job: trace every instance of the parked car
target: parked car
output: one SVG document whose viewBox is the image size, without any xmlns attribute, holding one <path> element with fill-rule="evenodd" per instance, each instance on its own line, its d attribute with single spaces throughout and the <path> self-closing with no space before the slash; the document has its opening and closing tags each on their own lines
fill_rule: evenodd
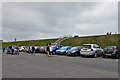
<svg viewBox="0 0 120 80">
<path fill-rule="evenodd" d="M 14 48 L 14 53 L 12 54 L 16 55 L 19 55 L 19 48 L 17 47 Z"/>
<path fill-rule="evenodd" d="M 28 46 L 26 49 L 26 52 L 29 53 L 33 53 L 32 48 L 32 46 Z"/>
<path fill-rule="evenodd" d="M 102 56 L 103 52 L 103 49 L 96 44 L 83 44 L 82 49 L 81 47 L 80 55 L 83 56 L 93 56 L 95 58 L 99 56 Z"/>
<path fill-rule="evenodd" d="M 20 47 L 19 48 L 19 52 L 24 52 L 25 51 L 25 47 L 27 46 L 22 46 Z"/>
<path fill-rule="evenodd" d="M 65 55 L 67 51 L 68 50 L 72 48 L 71 46 L 64 46 L 59 49 L 57 50 L 56 51 L 57 54 Z"/>
<path fill-rule="evenodd" d="M 118 59 L 120 56 L 119 49 L 118 51 L 117 46 L 108 46 L 103 49 L 104 52 L 102 56 L 103 58 L 108 57 L 110 57 Z"/>
<path fill-rule="evenodd" d="M 73 47 L 69 50 L 67 52 L 67 56 L 79 56 L 80 54 L 80 47 L 78 46 L 74 46 L 76 47 Z"/>
<path fill-rule="evenodd" d="M 24 50 L 25 52 L 29 52 L 30 46 L 26 46 Z"/>
<path fill-rule="evenodd" d="M 40 53 L 40 46 L 35 46 L 35 53 Z"/>
<path fill-rule="evenodd" d="M 39 52 L 42 53 L 46 53 L 46 47 L 48 46 L 42 46 L 39 48 Z"/>
<path fill-rule="evenodd" d="M 52 45 L 51 47 L 52 49 L 52 53 L 55 54 L 56 50 L 60 49 L 62 46 L 63 45 L 57 44 L 56 45 Z"/>
</svg>

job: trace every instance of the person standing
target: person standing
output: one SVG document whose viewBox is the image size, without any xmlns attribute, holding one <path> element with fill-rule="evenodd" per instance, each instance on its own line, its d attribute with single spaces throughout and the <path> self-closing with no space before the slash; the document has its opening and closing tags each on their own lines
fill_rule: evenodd
<svg viewBox="0 0 120 80">
<path fill-rule="evenodd" d="M 52 56 L 52 47 L 50 42 L 49 46 L 50 52 L 50 56 Z"/>
<path fill-rule="evenodd" d="M 11 54 L 11 52 L 10 45 L 7 50 L 7 54 Z"/>
<path fill-rule="evenodd" d="M 110 32 L 109 35 L 112 35 L 112 32 Z"/>
<path fill-rule="evenodd" d="M 36 47 L 32 46 L 32 54 L 36 53 L 35 52 L 35 48 Z"/>
<path fill-rule="evenodd" d="M 14 50 L 14 55 L 19 55 L 19 48 L 16 46 Z"/>
<path fill-rule="evenodd" d="M 14 55 L 14 46 L 12 46 L 12 55 Z"/>
<path fill-rule="evenodd" d="M 50 49 L 49 44 L 47 44 L 46 51 L 48 56 L 50 56 Z"/>
<path fill-rule="evenodd" d="M 4 54 L 5 51 L 5 47 L 2 48 Z"/>
</svg>

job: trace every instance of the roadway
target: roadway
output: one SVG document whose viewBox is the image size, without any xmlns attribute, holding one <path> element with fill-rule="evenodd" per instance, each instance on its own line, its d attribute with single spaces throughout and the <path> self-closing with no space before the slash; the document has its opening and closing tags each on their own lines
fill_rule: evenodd
<svg viewBox="0 0 120 80">
<path fill-rule="evenodd" d="M 118 59 L 104 59 L 100 57 L 101 58 L 89 58 L 75 57 L 71 57 L 63 56 L 53 55 L 53 57 L 49 57 L 44 54 L 40 54 L 30 55 L 26 53 L 23 52 L 19 54 L 21 55 L 8 55 L 4 53 L 2 55 L 2 63 L 3 61 L 2 68 L 2 74 L 3 78 L 118 78 Z"/>
</svg>

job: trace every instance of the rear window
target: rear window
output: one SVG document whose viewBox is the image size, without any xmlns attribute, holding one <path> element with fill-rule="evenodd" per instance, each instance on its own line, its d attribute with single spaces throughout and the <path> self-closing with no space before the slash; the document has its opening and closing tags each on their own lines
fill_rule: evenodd
<svg viewBox="0 0 120 80">
<path fill-rule="evenodd" d="M 86 48 L 91 49 L 91 45 L 83 45 L 82 48 Z"/>
</svg>

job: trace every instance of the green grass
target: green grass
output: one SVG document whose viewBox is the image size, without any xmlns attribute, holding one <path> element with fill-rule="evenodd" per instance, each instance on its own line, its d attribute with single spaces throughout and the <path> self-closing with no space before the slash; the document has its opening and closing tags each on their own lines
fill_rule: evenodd
<svg viewBox="0 0 120 80">
<path fill-rule="evenodd" d="M 10 45 L 15 46 L 46 46 L 48 42 L 49 43 L 52 43 L 56 41 L 58 39 L 46 39 L 44 40 L 33 40 L 27 41 L 23 41 L 9 42 L 3 42 L 2 45 L 4 47 L 6 47 Z"/>
<path fill-rule="evenodd" d="M 108 35 L 94 36 L 90 36 L 86 37 L 88 36 L 84 37 L 70 38 L 67 39 L 60 44 L 64 45 L 77 46 L 81 46 L 83 44 L 91 43 L 95 43 L 99 45 L 103 48 L 106 46 L 109 46 L 114 45 L 119 47 L 120 49 L 120 38 L 119 40 L 120 34 L 116 35 L 118 34 L 115 35 Z M 23 46 L 31 46 L 29 45 L 36 46 L 44 46 L 48 44 L 46 43 L 52 43 L 56 41 L 58 39 L 48 39 L 44 40 L 37 40 L 25 41 L 11 42 L 3 42 L 3 46 L 6 47 L 10 45 Z"/>
<path fill-rule="evenodd" d="M 105 46 L 109 46 L 114 45 L 119 47 L 120 49 L 120 38 L 119 40 L 120 34 L 118 35 L 107 35 L 95 36 L 83 37 L 71 38 L 67 39 L 63 42 L 60 44 L 64 45 L 77 46 L 82 46 L 80 45 L 85 44 L 94 43 L 100 45 L 103 49 Z"/>
</svg>

